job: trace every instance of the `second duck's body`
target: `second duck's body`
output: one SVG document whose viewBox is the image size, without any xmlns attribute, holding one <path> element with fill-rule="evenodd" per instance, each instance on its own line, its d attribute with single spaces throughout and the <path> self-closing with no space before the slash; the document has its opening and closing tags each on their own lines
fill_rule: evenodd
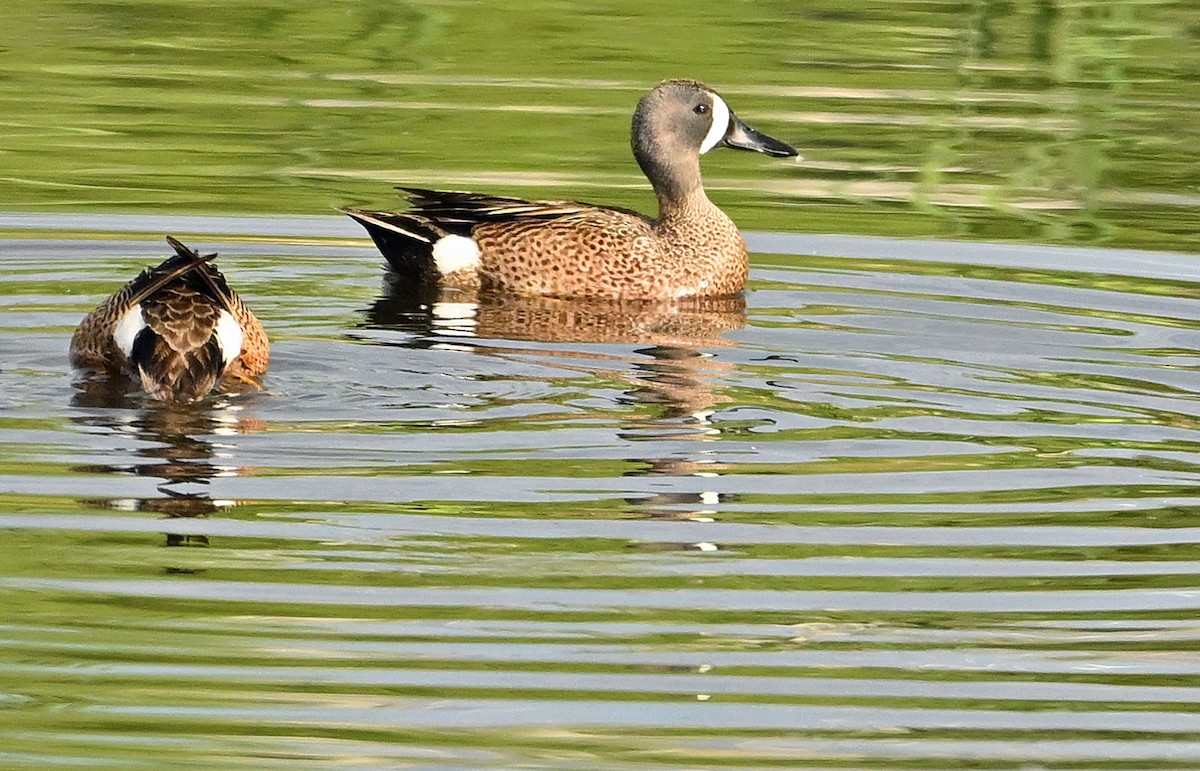
<svg viewBox="0 0 1200 771">
<path fill-rule="evenodd" d="M 83 369 L 128 375 L 153 398 L 165 401 L 195 401 L 234 384 L 258 385 L 257 381 L 267 370 L 270 346 L 260 322 L 229 287 L 221 273 L 209 261 L 217 255 L 202 256 L 169 236 L 168 240 L 177 253 L 153 269 L 147 269 L 99 305 L 80 324 L 72 337 L 70 349 L 72 364 Z"/>
<path fill-rule="evenodd" d="M 534 201 L 486 195 L 407 188 L 411 210 L 400 213 L 351 209 L 342 210 L 364 226 L 395 271 L 407 274 L 433 273 L 448 285 L 564 297 L 657 298 L 731 295 L 744 289 L 748 267 L 746 248 L 736 225 L 707 198 L 701 182 L 699 156 L 717 146 L 742 148 L 780 157 L 797 155 L 791 146 L 756 132 L 737 119 L 715 92 L 696 81 L 665 81 L 640 100 L 633 119 L 631 142 L 636 160 L 653 185 L 661 209 L 656 220 L 628 210 L 568 201 Z"/>
</svg>

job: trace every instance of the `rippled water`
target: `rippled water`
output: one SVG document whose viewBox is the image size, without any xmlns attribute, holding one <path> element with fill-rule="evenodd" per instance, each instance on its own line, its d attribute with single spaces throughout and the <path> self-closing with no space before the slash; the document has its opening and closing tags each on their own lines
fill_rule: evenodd
<svg viewBox="0 0 1200 771">
<path fill-rule="evenodd" d="M 1200 522 L 1197 518 L 1200 291 L 1200 5 L 1179 0 L 733 3 L 369 2 L 12 0 L 0 29 L 0 743 L 0 767 L 1159 769 L 1200 767 Z M 755 261 L 746 301 L 671 308 L 504 300 L 477 307 L 389 283 L 362 232 L 330 207 L 395 205 L 392 183 L 610 203 L 649 211 L 654 201 L 628 153 L 629 114 L 639 95 L 666 76 L 709 81 L 750 124 L 801 149 L 800 164 L 716 151 L 703 160 L 711 196 L 749 233 Z M 72 327 L 103 296 L 167 254 L 165 232 L 210 252 L 264 322 L 275 348 L 265 393 L 173 409 L 80 382 L 65 358 Z"/>
<path fill-rule="evenodd" d="M 193 246 L 224 253 L 218 264 L 263 320 L 275 344 L 266 393 L 174 409 L 80 385 L 65 361 L 70 329 L 102 295 L 167 253 L 154 218 L 9 216 L 0 225 L 26 237 L 0 241 L 0 526 L 0 727 L 3 764 L 249 767 L 955 767 L 1190 768 L 1200 764 L 1200 555 L 1197 550 L 1200 310 L 1194 255 L 750 233 L 756 261 L 746 303 L 631 314 L 603 306 L 509 300 L 480 307 L 415 300 L 384 279 L 378 254 L 341 218 L 172 218 Z"/>
</svg>

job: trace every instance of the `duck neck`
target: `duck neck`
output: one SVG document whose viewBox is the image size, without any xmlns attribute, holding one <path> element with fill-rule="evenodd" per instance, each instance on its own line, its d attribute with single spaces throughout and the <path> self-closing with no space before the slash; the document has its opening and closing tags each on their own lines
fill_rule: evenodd
<svg viewBox="0 0 1200 771">
<path fill-rule="evenodd" d="M 664 194 L 658 191 L 659 215 L 656 223 L 659 230 L 671 230 L 688 222 L 720 220 L 725 217 L 716 206 L 711 203 L 702 187 L 697 187 L 685 194 Z"/>
<path fill-rule="evenodd" d="M 685 161 L 675 163 L 668 169 L 659 169 L 659 175 L 652 177 L 654 190 L 659 204 L 659 221 L 663 222 L 688 216 L 712 208 L 702 185 L 698 160 L 694 159 L 689 163 Z"/>
<path fill-rule="evenodd" d="M 656 145 L 646 146 L 637 140 L 638 133 L 635 131 L 634 155 L 645 176 L 650 180 L 659 203 L 661 221 L 677 216 L 697 207 L 710 206 L 702 186 L 699 161 L 699 157 L 671 153 Z"/>
</svg>

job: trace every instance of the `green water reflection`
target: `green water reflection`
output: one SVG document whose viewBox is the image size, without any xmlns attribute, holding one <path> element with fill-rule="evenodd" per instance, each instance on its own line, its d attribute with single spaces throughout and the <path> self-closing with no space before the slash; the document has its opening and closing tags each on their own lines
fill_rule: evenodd
<svg viewBox="0 0 1200 771">
<path fill-rule="evenodd" d="M 798 165 L 717 152 L 705 161 L 712 194 L 745 228 L 1101 243 L 1199 250 L 1200 115 L 1195 94 L 1200 75 L 1200 6 L 1189 2 L 882 2 L 735 3 L 523 2 L 505 4 L 340 2 L 32 2 L 8 3 L 0 45 L 4 173 L 0 209 L 150 212 L 326 212 L 337 203 L 390 204 L 394 181 L 544 197 L 573 197 L 651 209 L 654 202 L 628 154 L 628 114 L 641 91 L 663 77 L 692 76 L 712 83 L 754 125 L 799 145 L 807 159 Z"/>
</svg>

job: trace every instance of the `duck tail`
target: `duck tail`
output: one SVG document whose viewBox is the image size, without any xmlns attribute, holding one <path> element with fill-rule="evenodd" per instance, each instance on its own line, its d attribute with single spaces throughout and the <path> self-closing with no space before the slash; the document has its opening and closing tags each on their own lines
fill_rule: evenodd
<svg viewBox="0 0 1200 771">
<path fill-rule="evenodd" d="M 445 234 L 423 218 L 417 215 L 349 208 L 338 209 L 364 227 L 392 269 L 405 278 L 422 279 L 436 270 L 433 255 L 433 245 Z"/>
</svg>

